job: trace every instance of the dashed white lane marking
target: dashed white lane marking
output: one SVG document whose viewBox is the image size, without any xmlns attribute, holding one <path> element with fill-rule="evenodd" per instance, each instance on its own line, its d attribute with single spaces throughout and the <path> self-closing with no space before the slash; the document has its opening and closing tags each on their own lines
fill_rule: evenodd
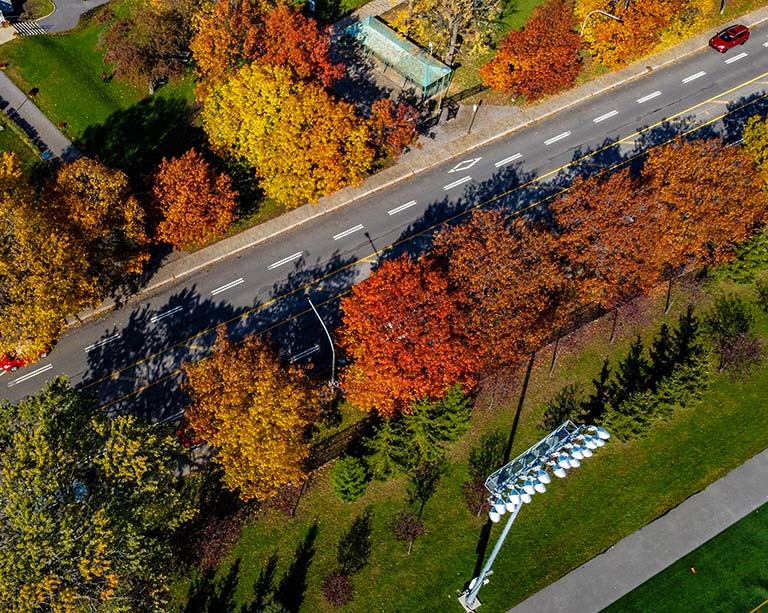
<svg viewBox="0 0 768 613">
<path fill-rule="evenodd" d="M 682 83 L 688 83 L 701 77 L 706 75 L 706 71 L 700 71 L 696 73 L 688 76 L 688 77 L 682 79 Z"/>
<path fill-rule="evenodd" d="M 747 52 L 742 52 L 724 61 L 725 64 L 730 64 L 748 56 Z"/>
<path fill-rule="evenodd" d="M 471 176 L 468 175 L 458 180 L 443 186 L 443 190 L 448 190 L 467 182 L 472 180 Z"/>
<path fill-rule="evenodd" d="M 121 333 L 116 333 L 111 336 L 107 337 L 96 342 L 84 348 L 84 352 L 88 352 L 96 348 L 118 339 L 121 337 Z"/>
<path fill-rule="evenodd" d="M 320 346 L 316 343 L 315 345 L 292 356 L 289 360 L 290 363 L 293 363 L 317 352 L 320 350 Z"/>
<path fill-rule="evenodd" d="M 572 132 L 568 131 L 567 131 L 560 134 L 545 141 L 544 142 L 545 145 L 549 145 L 566 138 L 570 136 Z"/>
<path fill-rule="evenodd" d="M 637 98 L 637 103 L 641 104 L 661 95 L 661 91 L 656 91 L 652 93 L 638 99 Z"/>
<path fill-rule="evenodd" d="M 49 364 L 29 373 L 12 381 L 8 382 L 8 387 L 11 387 L 15 385 L 23 382 L 29 379 L 49 370 L 53 368 L 53 364 Z"/>
<path fill-rule="evenodd" d="M 598 123 L 603 121 L 618 114 L 618 110 L 613 110 L 611 111 L 593 119 L 593 122 Z"/>
<path fill-rule="evenodd" d="M 460 162 L 450 170 L 447 172 L 451 173 L 463 171 L 467 170 L 473 166 L 483 158 L 481 157 L 465 160 Z"/>
<path fill-rule="evenodd" d="M 216 295 L 243 283 L 244 283 L 244 278 L 238 278 L 238 279 L 215 289 L 211 290 L 211 295 Z"/>
<path fill-rule="evenodd" d="M 768 42 L 765 42 L 761 45 L 764 47 L 768 47 Z"/>
<path fill-rule="evenodd" d="M 169 310 L 154 316 L 150 318 L 150 323 L 155 323 L 165 318 L 169 317 L 182 310 L 183 310 L 183 306 L 177 306 Z"/>
<path fill-rule="evenodd" d="M 333 236 L 333 240 L 339 240 L 347 236 L 364 228 L 363 224 L 359 224 Z"/>
<path fill-rule="evenodd" d="M 518 159 L 522 157 L 522 154 L 517 153 L 494 163 L 494 167 L 498 168 Z"/>
<path fill-rule="evenodd" d="M 409 208 L 417 204 L 417 201 L 413 200 L 409 202 L 394 208 L 388 211 L 388 215 L 392 216 Z"/>
<path fill-rule="evenodd" d="M 266 270 L 272 270 L 287 263 L 291 262 L 302 257 L 304 253 L 302 250 L 286 257 L 269 265 Z"/>
</svg>

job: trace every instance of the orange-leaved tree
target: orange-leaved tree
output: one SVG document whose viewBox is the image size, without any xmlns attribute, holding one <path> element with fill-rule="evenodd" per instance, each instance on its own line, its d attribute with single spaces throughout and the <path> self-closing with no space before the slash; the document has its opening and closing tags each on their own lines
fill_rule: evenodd
<svg viewBox="0 0 768 613">
<path fill-rule="evenodd" d="M 551 203 L 550 207 L 558 233 L 557 251 L 561 269 L 573 285 L 573 299 L 583 305 L 593 304 L 608 309 L 615 307 L 626 299 L 650 288 L 660 280 L 661 270 L 654 258 L 660 225 L 659 220 L 664 212 L 631 176 L 629 169 L 623 169 L 606 176 L 579 177 Z"/>
<path fill-rule="evenodd" d="M 234 220 L 238 194 L 232 187 L 228 176 L 215 170 L 200 153 L 193 148 L 178 158 L 163 159 L 154 177 L 153 194 L 160 205 L 163 218 L 157 229 L 158 238 L 169 243 L 178 249 L 183 249 L 200 244 L 222 233 Z"/>
<path fill-rule="evenodd" d="M 384 416 L 393 416 L 408 409 L 413 402 L 426 398 L 439 399 L 452 386 L 458 383 L 466 390 L 473 388 L 480 364 L 479 359 L 471 349 L 464 316 L 461 311 L 459 294 L 449 290 L 447 277 L 423 260 L 415 262 L 406 256 L 385 262 L 369 278 L 353 287 L 351 294 L 342 300 L 343 324 L 339 334 L 341 344 L 351 360 L 341 379 L 342 388 L 352 404 L 362 410 L 373 410 Z"/>
<path fill-rule="evenodd" d="M 536 9 L 522 30 L 512 31 L 500 41 L 497 51 L 491 61 L 481 67 L 480 76 L 484 83 L 496 90 L 534 100 L 544 95 L 553 93 L 572 84 L 579 72 L 581 63 L 580 51 L 581 41 L 579 35 L 574 29 L 572 6 L 570 0 L 550 0 Z"/>
<path fill-rule="evenodd" d="M 370 143 L 370 131 L 365 121 L 357 116 L 352 105 L 335 97 L 318 84 L 296 80 L 286 68 L 255 64 L 243 67 L 226 83 L 205 100 L 203 114 L 204 127 L 213 146 L 248 162 L 253 168 L 266 195 L 287 207 L 312 202 L 345 186 L 358 183 L 372 166 L 375 155 Z"/>
<path fill-rule="evenodd" d="M 331 87 L 344 75 L 344 66 L 333 63 L 330 58 L 330 41 L 328 33 L 321 31 L 316 21 L 310 17 L 304 16 L 297 8 L 290 8 L 284 5 L 278 5 L 264 15 L 264 47 L 258 61 L 265 64 L 283 67 L 291 71 L 294 77 L 302 80 L 316 82 L 327 88 Z"/>
<path fill-rule="evenodd" d="M 381 98 L 373 103 L 371 110 L 371 116 L 369 120 L 374 148 L 382 156 L 396 157 L 408 146 L 414 143 L 418 136 L 416 124 L 418 119 L 418 113 L 414 107 L 402 102 L 394 104 L 390 98 Z"/>
<path fill-rule="evenodd" d="M 217 86 L 224 82 L 235 71 L 242 66 L 249 63 L 260 55 L 263 41 L 263 15 L 267 8 L 267 2 L 262 3 L 251 0 L 230 0 L 209 4 L 198 12 L 194 24 L 194 34 L 189 46 L 195 60 L 196 84 L 196 93 L 198 100 L 202 100 Z"/>
<path fill-rule="evenodd" d="M 213 354 L 198 363 L 185 365 L 186 389 L 193 401 L 185 414 L 195 434 L 219 449 L 212 460 L 223 467 L 223 481 L 227 488 L 238 491 L 242 500 L 264 500 L 274 495 L 284 485 L 301 485 L 306 478 L 304 466 L 310 450 L 306 434 L 307 427 L 319 416 L 319 395 L 301 368 L 284 364 L 263 339 L 252 336 L 238 345 L 229 341 L 222 326 L 219 330 Z"/>
<path fill-rule="evenodd" d="M 680 138 L 650 151 L 642 172 L 643 181 L 652 194 L 657 206 L 664 207 L 663 223 L 654 239 L 666 263 L 674 268 L 717 264 L 734 256 L 734 245 L 749 237 L 766 216 L 767 196 L 762 188 L 762 180 L 749 154 L 738 147 L 728 147 L 718 138 L 689 141 Z"/>
<path fill-rule="evenodd" d="M 558 308 L 568 285 L 557 265 L 554 237 L 548 232 L 520 218 L 508 222 L 500 210 L 476 211 L 468 221 L 442 231 L 435 240 L 435 257 L 446 270 L 452 287 L 461 290 L 461 300 L 467 314 L 467 329 L 477 346 L 476 351 L 484 358 L 486 367 L 503 364 L 514 364 L 531 352 L 535 351 L 558 323 Z"/>
<path fill-rule="evenodd" d="M 634 0 L 618 3 L 613 3 L 606 0 L 575 0 L 575 13 L 577 20 L 584 25 L 584 42 L 596 59 L 609 67 L 620 67 L 650 52 L 660 39 L 660 34 L 686 8 L 687 0 L 657 0 L 653 2 L 638 2 Z M 609 17 L 602 13 L 594 12 L 599 10 L 614 16 Z"/>
</svg>

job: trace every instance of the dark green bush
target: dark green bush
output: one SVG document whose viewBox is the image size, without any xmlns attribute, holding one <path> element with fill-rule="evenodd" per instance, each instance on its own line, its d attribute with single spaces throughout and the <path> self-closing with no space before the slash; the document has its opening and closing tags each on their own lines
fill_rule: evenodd
<svg viewBox="0 0 768 613">
<path fill-rule="evenodd" d="M 358 499 L 365 493 L 370 479 L 370 475 L 366 465 L 361 459 L 351 456 L 345 456 L 336 462 L 331 471 L 331 480 L 334 493 L 339 500 L 348 503 Z"/>
</svg>

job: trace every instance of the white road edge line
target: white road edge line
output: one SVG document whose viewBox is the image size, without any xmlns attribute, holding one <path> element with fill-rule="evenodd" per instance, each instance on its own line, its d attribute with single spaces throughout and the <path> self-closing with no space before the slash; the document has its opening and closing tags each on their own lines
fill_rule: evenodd
<svg viewBox="0 0 768 613">
<path fill-rule="evenodd" d="M 448 190 L 467 182 L 472 180 L 471 176 L 468 175 L 458 180 L 443 186 L 442 190 Z"/>
<path fill-rule="evenodd" d="M 177 306 L 169 310 L 154 316 L 150 318 L 150 323 L 155 323 L 180 311 L 183 310 L 183 306 Z"/>
<path fill-rule="evenodd" d="M 359 224 L 353 227 L 333 236 L 333 240 L 335 241 L 345 237 L 364 228 L 363 224 Z"/>
<path fill-rule="evenodd" d="M 394 208 L 388 211 L 388 215 L 392 216 L 417 204 L 416 199 L 411 201 L 404 204 Z"/>
<path fill-rule="evenodd" d="M 214 289 L 215 290 L 211 290 L 211 295 L 215 295 L 219 293 L 223 292 L 245 282 L 243 278 L 238 278 L 238 279 L 229 283 Z"/>
<path fill-rule="evenodd" d="M 730 58 L 724 61 L 725 64 L 730 64 L 743 58 L 748 56 L 747 52 L 743 52 Z"/>
<path fill-rule="evenodd" d="M 518 159 L 522 157 L 522 154 L 517 153 L 494 163 L 494 167 L 498 168 Z"/>
<path fill-rule="evenodd" d="M 278 267 L 302 257 L 304 253 L 302 250 L 286 257 L 269 265 L 266 270 L 272 270 Z"/>
<path fill-rule="evenodd" d="M 641 104 L 661 95 L 661 91 L 656 91 L 654 92 L 638 99 L 637 98 L 637 103 Z"/>
<path fill-rule="evenodd" d="M 545 141 L 544 142 L 545 145 L 549 145 L 566 138 L 570 136 L 571 135 L 571 131 L 567 131 L 560 134 Z"/>
<path fill-rule="evenodd" d="M 681 82 L 684 83 L 688 83 L 701 77 L 706 75 L 706 71 L 700 71 L 687 77 L 682 79 Z"/>
<path fill-rule="evenodd" d="M 110 342 L 116 340 L 121 337 L 121 333 L 117 333 L 113 335 L 100 340 L 84 348 L 84 352 L 88 352 L 94 349 Z"/>
<path fill-rule="evenodd" d="M 315 353 L 320 350 L 320 345 L 316 344 L 311 347 L 296 354 L 289 359 L 289 363 L 293 363 L 297 361 Z"/>
<path fill-rule="evenodd" d="M 23 382 L 29 379 L 49 370 L 53 368 L 53 364 L 49 364 L 47 365 L 27 374 L 12 381 L 8 383 L 8 387 L 11 387 L 15 385 Z"/>
<path fill-rule="evenodd" d="M 593 119 L 593 123 L 598 123 L 603 121 L 618 114 L 618 110 L 613 110 L 611 111 Z"/>
</svg>

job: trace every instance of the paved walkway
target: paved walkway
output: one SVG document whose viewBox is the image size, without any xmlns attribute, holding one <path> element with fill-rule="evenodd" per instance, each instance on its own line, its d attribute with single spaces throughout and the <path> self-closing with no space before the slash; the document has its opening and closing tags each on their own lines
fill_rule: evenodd
<svg viewBox="0 0 768 613">
<path fill-rule="evenodd" d="M 620 541 L 606 551 L 511 609 L 508 613 L 589 613 L 598 612 L 753 511 L 768 502 L 768 450 L 765 450 L 658 519 Z"/>
</svg>

